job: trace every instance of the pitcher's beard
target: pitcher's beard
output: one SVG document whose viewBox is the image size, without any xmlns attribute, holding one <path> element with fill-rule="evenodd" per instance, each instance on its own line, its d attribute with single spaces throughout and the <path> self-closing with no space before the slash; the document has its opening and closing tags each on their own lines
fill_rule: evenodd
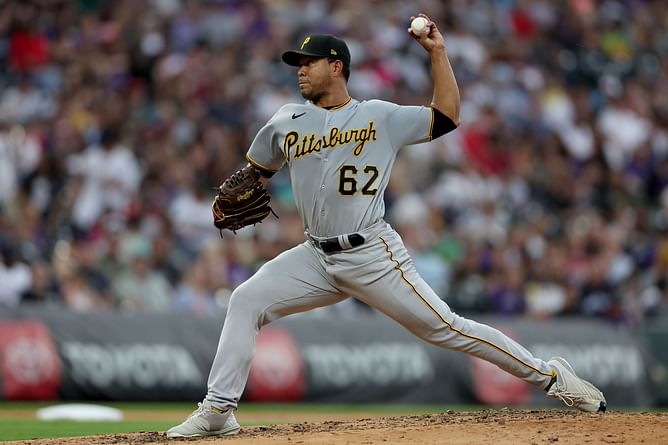
<svg viewBox="0 0 668 445">
<path fill-rule="evenodd" d="M 312 90 L 308 92 L 304 91 L 301 91 L 302 97 L 303 97 L 308 100 L 315 104 L 324 96 L 320 93 L 316 93 L 316 92 Z"/>
</svg>

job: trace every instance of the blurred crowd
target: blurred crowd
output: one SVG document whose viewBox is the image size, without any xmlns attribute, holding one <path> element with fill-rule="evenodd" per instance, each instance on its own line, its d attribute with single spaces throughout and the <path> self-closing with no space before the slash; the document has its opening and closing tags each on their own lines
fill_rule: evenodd
<svg viewBox="0 0 668 445">
<path fill-rule="evenodd" d="M 379 98 L 403 104 L 429 104 L 432 92 L 428 54 L 406 34 L 410 15 L 425 11 L 443 30 L 462 96 L 462 126 L 432 143 L 404 148 L 398 160 L 386 195 L 387 220 L 400 232 L 420 273 L 454 310 L 545 318 L 578 313 L 633 327 L 647 317 L 668 312 L 668 3 L 661 0 L 453 0 L 449 1 L 263 0 L 24 0 L 0 2 L 0 305 L 41 304 L 65 305 L 73 310 L 179 311 L 198 315 L 221 315 L 230 292 L 276 254 L 304 240 L 302 223 L 295 210 L 287 172 L 280 171 L 269 184 L 279 218 L 222 237 L 212 226 L 210 207 L 214 187 L 241 166 L 253 135 L 282 104 L 300 101 L 294 69 L 280 62 L 280 54 L 311 32 L 335 33 L 348 41 L 354 61 L 348 89 L 356 99 Z M 367 310 L 352 302 L 344 310 Z"/>
</svg>

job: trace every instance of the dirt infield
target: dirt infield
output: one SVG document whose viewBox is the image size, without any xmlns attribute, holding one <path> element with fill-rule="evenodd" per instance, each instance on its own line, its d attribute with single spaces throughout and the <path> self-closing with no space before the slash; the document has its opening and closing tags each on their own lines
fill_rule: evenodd
<svg viewBox="0 0 668 445">
<path fill-rule="evenodd" d="M 611 412 L 603 414 L 589 414 L 572 411 L 550 410 L 526 410 L 502 409 L 466 413 L 449 411 L 444 413 L 414 416 L 386 417 L 369 418 L 362 415 L 356 419 L 321 421 L 321 414 L 304 422 L 269 426 L 243 428 L 240 435 L 226 438 L 184 439 L 167 439 L 163 433 L 154 432 L 38 440 L 13 442 L 28 445 L 78 445 L 82 444 L 101 445 L 122 444 L 143 445 L 152 444 L 191 445 L 225 443 L 232 445 L 289 444 L 330 444 L 334 445 L 355 444 L 496 444 L 500 445 L 533 444 L 577 445 L 590 444 L 668 444 L 668 413 L 633 413 Z M 240 416 L 240 421 L 251 421 Z"/>
</svg>

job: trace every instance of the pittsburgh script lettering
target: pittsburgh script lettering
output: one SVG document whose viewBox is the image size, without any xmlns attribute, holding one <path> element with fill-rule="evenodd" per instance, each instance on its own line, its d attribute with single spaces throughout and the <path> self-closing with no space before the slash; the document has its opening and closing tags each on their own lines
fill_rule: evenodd
<svg viewBox="0 0 668 445">
<path fill-rule="evenodd" d="M 296 159 L 310 154 L 319 152 L 323 149 L 333 149 L 338 146 L 350 144 L 352 142 L 356 143 L 352 150 L 354 156 L 359 156 L 362 152 L 367 142 L 372 141 L 376 141 L 376 131 L 374 128 L 374 121 L 369 121 L 367 128 L 359 128 L 342 131 L 335 127 L 331 129 L 329 133 L 323 136 L 319 136 L 314 133 L 300 137 L 299 133 L 293 130 L 287 133 L 284 139 L 283 150 L 287 159 L 289 159 L 292 152 L 292 158 Z"/>
</svg>

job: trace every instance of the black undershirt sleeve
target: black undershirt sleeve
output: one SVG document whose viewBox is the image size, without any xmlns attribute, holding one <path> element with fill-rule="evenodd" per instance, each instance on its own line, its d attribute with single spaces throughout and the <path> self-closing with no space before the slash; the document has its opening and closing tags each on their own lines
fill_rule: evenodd
<svg viewBox="0 0 668 445">
<path fill-rule="evenodd" d="M 255 162 L 252 161 L 247 157 L 248 162 L 265 178 L 271 178 L 276 172 L 262 167 Z"/>
<path fill-rule="evenodd" d="M 434 115 L 434 119 L 432 131 L 432 140 L 452 131 L 457 128 L 457 125 L 447 116 L 434 107 L 432 108 Z"/>
</svg>

